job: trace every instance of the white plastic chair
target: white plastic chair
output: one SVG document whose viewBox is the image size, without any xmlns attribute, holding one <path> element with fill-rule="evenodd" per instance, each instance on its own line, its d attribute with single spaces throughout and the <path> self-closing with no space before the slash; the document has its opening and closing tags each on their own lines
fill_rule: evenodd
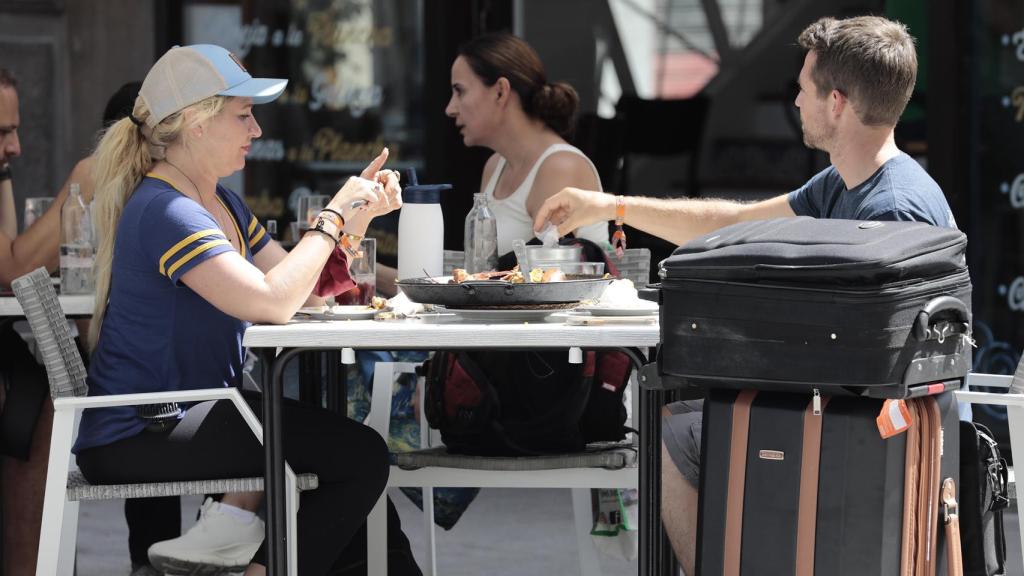
<svg viewBox="0 0 1024 576">
<path fill-rule="evenodd" d="M 427 560 L 422 568 L 426 576 L 437 575 L 433 496 L 433 487 L 530 488 L 571 488 L 581 576 L 599 576 L 601 571 L 596 547 L 591 539 L 592 518 L 590 488 L 638 488 L 639 480 L 635 448 L 618 445 L 613 449 L 580 454 L 531 457 L 495 458 L 446 454 L 432 434 L 422 415 L 420 425 L 422 451 L 397 454 L 398 464 L 391 467 L 388 487 L 419 487 L 423 489 L 424 528 L 426 532 Z M 375 367 L 370 410 L 366 423 L 384 437 L 388 438 L 393 383 L 399 373 L 414 373 L 419 363 L 399 362 L 378 362 Z M 387 574 L 387 521 L 385 493 L 374 507 L 368 519 L 368 574 Z M 425 386 L 420 383 L 420 406 L 424 406 L 423 393 Z"/>
<path fill-rule="evenodd" d="M 88 397 L 83 363 L 72 337 L 47 270 L 40 268 L 13 281 L 12 287 L 30 325 L 46 369 L 55 412 L 51 438 L 36 575 L 73 575 L 79 501 L 235 492 L 263 491 L 263 477 L 172 482 L 108 485 L 91 485 L 71 463 L 71 454 L 79 411 L 88 408 L 124 406 L 175 402 L 199 402 L 213 400 L 229 400 L 234 404 L 256 437 L 262 442 L 262 426 L 238 391 L 232 388 Z M 296 475 L 286 466 L 287 502 L 289 556 L 289 574 L 297 574 L 297 537 L 295 521 L 300 491 L 317 488 L 318 480 L 315 474 Z"/>
</svg>

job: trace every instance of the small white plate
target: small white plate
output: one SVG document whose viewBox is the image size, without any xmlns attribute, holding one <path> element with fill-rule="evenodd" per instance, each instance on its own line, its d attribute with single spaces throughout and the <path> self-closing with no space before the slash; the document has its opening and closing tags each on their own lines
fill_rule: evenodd
<svg viewBox="0 0 1024 576">
<path fill-rule="evenodd" d="M 656 315 L 659 311 L 659 306 L 653 302 L 642 300 L 636 304 L 628 306 L 604 304 L 599 302 L 595 304 L 591 304 L 580 306 L 575 310 L 585 311 L 594 316 L 637 316 Z"/>
<path fill-rule="evenodd" d="M 300 308 L 297 313 L 314 319 L 323 320 L 356 320 L 373 319 L 378 313 L 390 311 L 390 307 L 385 307 L 381 309 L 376 309 L 363 305 L 336 305 L 334 306 L 310 307 Z"/>
</svg>

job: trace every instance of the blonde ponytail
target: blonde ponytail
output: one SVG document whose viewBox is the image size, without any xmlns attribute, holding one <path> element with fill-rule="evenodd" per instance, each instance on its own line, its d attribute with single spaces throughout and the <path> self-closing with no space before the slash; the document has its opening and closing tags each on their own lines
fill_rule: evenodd
<svg viewBox="0 0 1024 576">
<path fill-rule="evenodd" d="M 111 269 L 117 224 L 129 197 L 153 163 L 148 146 L 136 125 L 128 118 L 123 118 L 109 127 L 101 139 L 95 153 L 95 190 L 92 208 L 94 224 L 99 242 L 94 267 L 96 278 L 95 306 L 88 339 L 90 350 L 95 348 L 104 316 L 110 289 Z"/>
<path fill-rule="evenodd" d="M 94 267 L 96 279 L 95 306 L 88 337 L 89 349 L 93 350 L 98 342 L 110 292 L 113 255 L 118 224 L 128 199 L 158 159 L 162 159 L 168 146 L 179 141 L 188 128 L 211 118 L 220 112 L 227 101 L 227 97 L 215 96 L 202 101 L 169 116 L 152 129 L 144 122 L 151 115 L 142 98 L 137 98 L 132 115 L 144 125 L 136 126 L 130 118 L 124 118 L 111 125 L 102 136 L 94 154 L 94 167 L 95 189 L 92 209 L 94 224 L 99 241 Z"/>
</svg>

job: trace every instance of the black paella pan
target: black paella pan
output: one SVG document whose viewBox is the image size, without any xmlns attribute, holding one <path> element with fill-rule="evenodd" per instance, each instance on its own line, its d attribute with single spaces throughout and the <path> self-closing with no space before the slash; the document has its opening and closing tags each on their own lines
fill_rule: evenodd
<svg viewBox="0 0 1024 576">
<path fill-rule="evenodd" d="M 543 283 L 512 283 L 501 280 L 466 281 L 460 284 L 446 283 L 448 279 L 415 278 L 397 281 L 397 284 L 411 301 L 426 304 L 435 304 L 453 308 L 459 308 L 485 306 L 527 306 L 531 305 L 567 303 L 599 298 L 612 279 L 607 278 L 569 280 Z"/>
</svg>

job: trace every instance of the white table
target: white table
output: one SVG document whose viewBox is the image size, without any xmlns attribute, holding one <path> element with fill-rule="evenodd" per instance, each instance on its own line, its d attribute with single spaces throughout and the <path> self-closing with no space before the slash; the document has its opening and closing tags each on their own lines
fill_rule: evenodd
<svg viewBox="0 0 1024 576">
<path fill-rule="evenodd" d="M 264 444 L 266 456 L 267 533 L 268 571 L 273 574 L 285 574 L 287 543 L 285 537 L 284 461 L 281 446 L 282 431 L 280 409 L 284 365 L 298 352 L 313 349 L 426 350 L 498 348 L 502 349 L 531 348 L 567 349 L 572 348 L 621 348 L 631 352 L 635 361 L 646 361 L 641 350 L 656 347 L 660 340 L 659 326 L 655 324 L 588 326 L 572 326 L 551 322 L 509 323 L 473 323 L 456 320 L 428 321 L 409 319 L 384 321 L 313 321 L 295 322 L 285 325 L 255 325 L 246 330 L 243 341 L 245 347 L 268 349 L 271 354 L 278 348 L 284 349 L 264 365 Z M 641 389 L 640 484 L 641 488 L 640 575 L 656 574 L 661 559 L 669 553 L 660 531 L 659 511 L 660 501 L 660 407 L 665 402 L 661 392 Z"/>
<path fill-rule="evenodd" d="M 87 295 L 61 295 L 58 297 L 65 316 L 91 316 L 93 312 L 95 299 L 93 294 Z M 24 313 L 16 298 L 13 296 L 0 296 L 0 317 L 23 317 Z"/>
</svg>

